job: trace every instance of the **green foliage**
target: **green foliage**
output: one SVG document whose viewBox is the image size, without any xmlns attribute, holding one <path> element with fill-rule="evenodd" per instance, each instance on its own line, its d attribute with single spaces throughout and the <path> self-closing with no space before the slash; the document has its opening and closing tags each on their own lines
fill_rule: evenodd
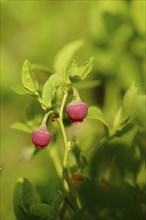
<svg viewBox="0 0 146 220">
<path fill-rule="evenodd" d="M 29 180 L 25 178 L 21 179 L 19 179 L 15 187 L 15 189 L 13 197 L 13 202 L 14 210 L 16 217 L 18 220 L 23 219 L 27 220 L 38 219 L 39 216 L 39 219 L 52 220 L 56 220 L 57 217 L 59 212 L 59 208 L 64 198 L 62 194 L 60 193 L 57 195 L 53 202 L 52 206 L 41 202 L 37 192 L 36 191 Z"/>
<path fill-rule="evenodd" d="M 35 204 L 31 206 L 30 213 L 34 216 L 38 216 L 42 218 L 44 218 L 48 220 L 53 220 L 54 218 L 52 207 L 46 204 L 40 203 L 36 204 Z"/>
<path fill-rule="evenodd" d="M 15 92 L 20 95 L 25 95 L 29 94 L 30 95 L 35 96 L 38 94 L 36 93 L 38 89 L 38 81 L 37 81 L 35 76 L 32 70 L 32 68 L 30 62 L 27 60 L 25 60 L 22 67 L 22 84 L 24 85 L 16 84 L 12 86 L 11 85 L 11 89 Z"/>
<path fill-rule="evenodd" d="M 32 131 L 32 130 L 27 124 L 20 122 L 16 122 L 10 126 L 12 127 L 10 128 L 13 128 L 27 133 L 31 133 Z"/>
<path fill-rule="evenodd" d="M 15 92 L 20 95 L 23 95 L 32 94 L 27 90 L 22 86 L 23 85 L 17 84 L 13 86 L 11 86 L 11 89 Z"/>
<path fill-rule="evenodd" d="M 25 208 L 29 210 L 31 206 L 40 202 L 39 196 L 38 195 L 34 189 L 31 183 L 28 179 L 24 178 L 23 179 L 22 197 L 23 203 L 25 207 Z"/>
<path fill-rule="evenodd" d="M 70 160 L 69 166 L 70 164 L 70 169 L 73 173 L 75 172 L 79 172 L 85 169 L 86 167 L 87 169 L 88 163 L 87 158 L 84 156 L 79 146 L 78 147 L 78 143 L 74 142 L 76 143 L 73 143 L 72 151 L 69 158 Z"/>
<path fill-rule="evenodd" d="M 56 218 L 58 215 L 60 206 L 64 199 L 63 195 L 61 193 L 57 195 L 53 202 L 52 207 L 54 215 Z"/>
<path fill-rule="evenodd" d="M 73 42 L 72 42 L 67 45 L 60 50 L 56 56 L 54 63 L 54 68 L 56 73 L 61 74 L 66 80 L 65 71 L 66 73 L 66 69 L 68 65 L 72 60 L 74 56 L 77 51 L 78 50 L 83 46 L 84 42 L 84 40 L 78 40 Z"/>
<path fill-rule="evenodd" d="M 23 219 L 27 219 L 29 220 L 29 211 L 32 205 L 36 204 L 40 202 L 40 199 L 37 193 L 33 187 L 31 183 L 28 179 L 25 178 L 21 179 L 23 178 L 19 179 L 15 187 L 15 191 L 13 197 L 13 201 L 14 211 L 16 216 L 18 220 Z"/>
<path fill-rule="evenodd" d="M 88 115 L 87 118 L 91 119 L 95 119 L 100 121 L 108 127 L 108 123 L 104 115 L 100 109 L 98 107 L 94 106 L 90 106 L 88 111 Z"/>
<path fill-rule="evenodd" d="M 78 67 L 76 63 L 74 62 L 70 63 L 68 66 L 66 72 L 67 70 L 67 76 L 69 76 L 69 78 L 72 83 L 77 82 L 86 78 L 91 71 L 93 67 L 93 57 L 92 57 L 87 61 L 83 64 L 84 65 Z"/>
<path fill-rule="evenodd" d="M 72 220 L 81 220 L 85 219 L 92 220 L 89 216 L 87 216 L 83 213 L 85 213 L 85 208 L 83 208 L 79 210 L 78 213 L 77 213 L 73 216 Z"/>
<path fill-rule="evenodd" d="M 123 99 L 123 102 L 121 108 L 119 109 L 114 121 L 113 126 L 116 130 L 121 129 L 124 125 L 126 121 L 127 120 L 128 120 L 132 117 L 133 109 L 135 101 L 135 100 L 137 93 L 137 89 L 134 84 L 134 82 L 132 82 L 132 85 L 130 87 L 127 91 Z"/>
<path fill-rule="evenodd" d="M 144 163 L 141 164 L 140 158 L 133 153 L 137 145 L 137 137 L 139 130 L 138 125 L 133 126 L 133 121 L 137 118 L 137 102 L 143 104 L 144 100 L 137 95 L 137 88 L 133 81 L 130 87 L 125 94 L 120 108 L 114 118 L 113 122 L 109 124 L 110 120 L 108 121 L 101 109 L 96 106 L 89 106 L 87 118 L 100 121 L 100 126 L 105 127 L 104 131 L 108 133 L 107 137 L 101 136 L 101 141 L 94 139 L 93 147 L 87 161 L 81 150 L 76 138 L 73 138 L 73 147 L 69 158 L 70 171 L 73 177 L 70 177 L 66 169 L 63 170 L 63 176 L 68 185 L 69 191 L 69 195 L 64 197 L 62 193 L 58 194 L 51 205 L 41 202 L 35 190 L 29 180 L 24 178 L 22 182 L 17 183 L 14 194 L 14 211 L 18 220 L 23 219 L 31 220 L 34 218 L 38 219 L 51 220 L 59 219 L 61 214 L 61 207 L 67 210 L 64 201 L 68 203 L 69 207 L 73 209 L 75 213 L 71 219 L 87 219 L 95 220 L 95 216 L 102 220 L 108 215 L 117 219 L 125 219 L 129 214 L 126 209 L 127 204 L 131 204 L 130 209 L 135 209 L 134 215 L 138 216 L 142 219 L 142 213 L 139 200 L 134 205 L 133 201 L 135 194 L 135 183 L 141 191 L 146 186 L 143 177 L 145 170 Z M 33 73 L 29 62 L 25 60 L 22 70 L 22 82 L 24 87 L 17 85 L 11 88 L 20 95 L 27 94 L 33 95 L 39 103 L 34 100 L 27 107 L 25 113 L 27 119 L 26 123 L 18 122 L 14 123 L 11 127 L 29 133 L 40 124 L 42 119 L 42 110 L 39 105 L 44 109 L 49 111 L 45 114 L 54 114 L 57 118 L 63 109 L 58 107 L 62 102 L 63 94 L 69 94 L 75 98 L 79 98 L 79 93 L 78 89 L 92 88 L 99 85 L 99 80 L 93 81 L 90 80 L 82 84 L 80 81 L 86 78 L 93 68 L 93 59 L 92 57 L 82 65 L 78 66 L 75 61 L 72 61 L 75 52 L 83 45 L 83 41 L 76 41 L 69 44 L 60 51 L 56 57 L 54 64 L 55 71 L 44 84 L 41 95 L 37 92 L 38 84 Z M 84 208 L 78 209 L 77 196 L 72 186 L 78 187 L 78 195 Z M 37 148 L 28 158 L 34 157 L 39 151 Z M 109 20 L 107 25 L 111 25 L 113 21 Z M 61 162 L 56 162 L 55 167 L 60 169 L 57 164 Z M 117 213 L 112 208 L 116 206 Z M 117 180 L 123 178 L 122 183 Z M 121 198 L 120 199 L 117 205 L 117 198 Z M 140 148 L 136 152 L 140 153 Z M 131 174 L 131 180 L 128 178 Z M 88 192 L 91 187 L 91 193 Z M 117 27 L 115 23 L 115 31 Z M 63 125 L 60 125 L 61 130 Z M 57 134 L 54 131 L 54 136 Z M 133 173 L 135 173 L 135 178 Z"/>
<path fill-rule="evenodd" d="M 78 83 L 76 83 L 76 85 L 77 89 L 81 90 L 82 88 L 82 90 L 85 89 L 91 89 L 97 87 L 101 84 L 101 81 L 97 80 L 87 80 L 89 81 L 84 82 L 86 81 L 82 82 L 82 81 Z"/>
<path fill-rule="evenodd" d="M 27 181 L 21 180 L 17 182 L 14 194 L 14 211 L 17 220 L 45 220 L 49 219 L 58 220 L 62 219 L 67 220 L 144 220 L 146 215 L 145 210 L 146 187 L 145 148 L 146 144 L 145 121 L 145 109 L 146 103 L 144 74 L 145 68 L 145 15 L 144 11 L 145 5 L 144 1 L 129 0 L 124 1 L 22 1 L 20 5 L 19 1 L 5 1 L 1 3 L 2 25 L 1 88 L 2 114 L 1 121 L 2 125 L 1 146 L 2 151 L 1 174 L 1 202 L 0 219 L 15 219 L 11 206 L 14 180 L 23 175 L 30 178 L 40 195 L 41 201 L 35 204 L 24 204 L 22 194 L 25 187 L 28 198 L 35 191 Z M 64 92 L 68 94 L 65 105 L 73 100 L 73 90 L 75 86 L 82 100 L 88 104 L 89 110 L 87 118 L 81 123 L 75 124 L 68 120 L 64 107 L 61 114 L 67 135 L 69 149 L 68 170 L 74 189 L 70 188 L 71 194 L 62 175 L 64 148 L 58 121 Z M 36 149 L 31 143 L 31 131 L 40 127 L 43 117 L 50 111 L 47 121 L 47 128 L 52 134 L 51 144 L 43 150 Z M 11 127 L 29 133 L 23 136 L 19 133 L 8 128 L 11 123 L 19 120 L 23 121 L 14 123 Z M 25 61 L 22 73 L 22 83 L 18 84 L 21 70 L 21 65 L 25 56 L 33 62 Z M 9 88 L 13 83 L 12 90 L 21 96 L 14 96 Z M 80 210 L 76 205 L 76 199 L 80 206 Z M 94 59 L 94 68 L 92 69 L 93 64 L 92 55 Z M 56 194 L 58 190 L 64 192 Z M 10 175 L 13 167 L 14 173 Z M 135 82 L 130 86 L 131 81 Z M 85 40 L 81 40 L 83 36 Z"/>
<path fill-rule="evenodd" d="M 22 81 L 24 88 L 25 88 L 29 91 L 32 92 L 32 93 L 37 91 L 38 87 L 38 83 L 33 72 L 32 71 L 30 62 L 27 60 L 25 60 L 23 64 L 22 71 Z"/>
<path fill-rule="evenodd" d="M 31 133 L 33 129 L 37 129 L 41 122 L 42 118 L 42 116 L 41 115 L 37 115 L 37 110 L 36 112 L 34 108 L 31 107 L 35 105 L 30 104 L 30 109 L 25 112 L 26 115 L 25 116 L 27 120 L 26 122 L 16 122 L 11 125 L 11 128 L 19 130 L 27 133 Z M 32 117 L 32 113 L 34 113 L 34 111 L 36 115 L 34 116 L 36 117 Z M 31 108 L 31 112 L 29 111 Z"/>
<path fill-rule="evenodd" d="M 54 97 L 55 93 L 57 89 L 62 83 L 62 77 L 56 73 L 50 76 L 50 77 L 45 84 L 43 88 L 42 94 L 42 98 L 43 102 L 48 108 L 51 107 L 52 101 Z"/>
<path fill-rule="evenodd" d="M 133 105 L 134 110 L 134 114 L 133 114 L 136 119 L 137 117 L 137 119 L 139 122 L 143 127 L 145 126 L 145 122 L 144 117 L 145 119 L 145 113 L 146 99 L 146 95 L 137 95 L 135 99 L 134 106 Z"/>
<path fill-rule="evenodd" d="M 63 176 L 69 188 L 69 194 L 65 196 L 60 192 L 53 201 L 52 206 L 46 203 L 41 203 L 37 193 L 28 179 L 24 178 L 22 182 L 17 183 L 14 194 L 14 211 L 18 220 L 23 219 L 31 220 L 36 219 L 52 220 L 59 219 L 61 215 L 61 209 L 69 210 L 64 202 L 76 213 L 68 216 L 72 219 L 87 219 L 91 220 L 100 219 L 105 219 L 109 214 L 109 218 L 122 220 L 130 216 L 130 220 L 132 215 L 125 208 L 131 203 L 130 210 L 135 209 L 133 220 L 140 216 L 140 219 L 143 220 L 143 213 L 140 205 L 141 201 L 139 198 L 136 203 L 132 203 L 136 195 L 136 183 L 140 190 L 144 190 L 145 184 L 143 177 L 145 170 L 144 163 L 141 163 L 139 154 L 142 154 L 139 147 L 136 151 L 137 145 L 137 137 L 139 130 L 139 125 L 133 126 L 134 120 L 137 120 L 137 102 L 143 104 L 144 100 L 137 95 L 137 88 L 133 81 L 130 87 L 125 94 L 120 108 L 114 118 L 111 124 L 104 114 L 101 109 L 96 106 L 89 106 L 87 118 L 100 121 L 100 125 L 104 131 L 99 140 L 95 138 L 94 142 L 89 154 L 84 156 L 76 137 L 72 139 L 73 145 L 69 159 L 69 163 L 71 175 L 70 177 L 67 169 L 63 169 Z M 38 84 L 33 73 L 29 62 L 25 60 L 22 70 L 22 80 L 24 88 L 18 85 L 11 88 L 18 94 L 28 94 L 33 95 L 39 103 L 38 104 L 35 100 L 28 105 L 25 112 L 27 123 L 17 122 L 12 125 L 13 128 L 30 133 L 32 129 L 38 126 L 42 120 L 42 108 L 47 111 L 45 117 L 51 114 L 55 115 L 55 117 L 64 116 L 63 111 L 63 106 L 66 100 L 63 99 L 65 93 L 72 96 L 72 100 L 80 97 L 78 89 L 92 88 L 99 85 L 99 80 L 94 81 L 90 80 L 82 84 L 80 81 L 86 78 L 93 68 L 93 59 L 92 57 L 82 65 L 80 67 L 72 60 L 75 53 L 82 45 L 83 41 L 77 41 L 69 44 L 60 51 L 56 57 L 54 66 L 55 71 L 44 84 L 41 95 L 37 92 Z M 78 187 L 78 195 L 82 205 L 81 209 L 78 208 L 77 199 L 77 195 L 73 187 Z M 60 169 L 59 156 L 54 161 L 56 169 Z M 30 152 L 29 158 L 34 157 L 39 151 L 37 148 L 34 152 Z M 107 25 L 111 25 L 113 22 L 111 19 Z M 52 135 L 56 136 L 55 130 Z M 59 124 L 61 130 L 63 125 Z M 117 201 L 120 197 L 120 199 L 117 205 Z M 115 207 L 117 211 L 113 211 Z M 106 132 L 109 134 L 105 136 Z M 65 134 L 63 132 L 63 139 Z M 117 28 L 115 23 L 115 29 Z"/>
<path fill-rule="evenodd" d="M 145 187 L 145 174 L 146 170 L 145 163 L 144 161 L 141 165 L 139 172 L 137 176 L 136 182 L 140 189 L 144 189 Z"/>
<path fill-rule="evenodd" d="M 136 96 L 137 92 L 137 88 L 135 87 L 134 82 L 132 84 L 126 93 L 123 100 L 121 114 L 121 123 L 122 123 L 128 119 L 132 113 L 133 106 L 134 104 L 134 100 Z"/>
<path fill-rule="evenodd" d="M 24 209 L 22 197 L 22 193 L 23 179 L 19 179 L 16 184 L 13 197 L 13 207 L 17 220 L 26 220 L 26 214 Z"/>
</svg>

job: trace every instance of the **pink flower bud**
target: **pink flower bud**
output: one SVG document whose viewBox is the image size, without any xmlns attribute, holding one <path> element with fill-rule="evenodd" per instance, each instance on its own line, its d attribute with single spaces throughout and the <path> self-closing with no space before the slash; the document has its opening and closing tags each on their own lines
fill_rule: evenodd
<svg viewBox="0 0 146 220">
<path fill-rule="evenodd" d="M 82 102 L 73 102 L 69 103 L 66 107 L 66 111 L 68 116 L 72 121 L 77 123 L 78 122 L 82 122 L 85 117 L 87 116 L 88 110 L 88 105 L 86 103 Z"/>
<path fill-rule="evenodd" d="M 37 148 L 42 149 L 48 145 L 51 139 L 51 132 L 50 134 L 47 130 L 41 129 L 36 130 L 32 131 L 32 142 L 35 146 Z"/>
</svg>

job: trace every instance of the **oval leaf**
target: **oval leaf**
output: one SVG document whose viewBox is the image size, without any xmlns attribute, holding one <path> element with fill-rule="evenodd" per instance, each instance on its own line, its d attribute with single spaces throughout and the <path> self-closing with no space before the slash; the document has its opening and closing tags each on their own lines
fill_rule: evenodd
<svg viewBox="0 0 146 220">
<path fill-rule="evenodd" d="M 130 114 L 131 115 L 135 99 L 137 92 L 137 88 L 134 83 L 133 81 L 130 87 L 127 91 L 124 97 L 122 105 L 122 117 L 121 115 L 122 122 L 128 118 L 129 118 Z"/>
<path fill-rule="evenodd" d="M 93 59 L 95 58 L 91 57 L 90 59 L 86 61 L 83 65 L 79 66 L 76 66 L 78 65 L 74 62 L 70 63 L 67 68 L 67 74 L 69 77 L 70 81 L 74 83 L 75 82 L 85 79 L 91 71 L 93 67 Z"/>
<path fill-rule="evenodd" d="M 31 183 L 28 179 L 24 178 L 23 181 L 22 195 L 23 203 L 26 209 L 30 209 L 31 206 L 40 202 L 40 199 L 37 193 L 33 187 Z"/>
<path fill-rule="evenodd" d="M 23 207 L 22 194 L 23 180 L 21 177 L 17 182 L 14 190 L 13 199 L 13 207 L 15 215 L 17 219 L 18 220 L 26 220 L 25 212 L 25 208 Z"/>
<path fill-rule="evenodd" d="M 86 61 L 83 65 L 79 66 L 79 71 L 78 69 L 79 73 L 79 77 L 80 76 L 82 80 L 85 79 L 92 70 L 93 66 L 93 62 L 94 58 L 92 56 L 90 59 Z"/>
<path fill-rule="evenodd" d="M 94 119 L 96 119 L 102 122 L 103 123 L 108 127 L 108 124 L 106 119 L 104 115 L 101 110 L 97 107 L 95 106 L 91 106 L 90 108 L 89 106 L 87 118 Z"/>
<path fill-rule="evenodd" d="M 18 84 L 11 86 L 11 89 L 16 93 L 20 95 L 24 95 L 31 94 L 29 91 L 25 89 L 22 85 Z"/>
<path fill-rule="evenodd" d="M 75 83 L 81 80 L 81 78 L 79 74 L 79 69 L 78 71 L 79 68 L 76 62 L 74 61 L 72 62 L 68 65 L 66 70 L 66 74 L 69 78 L 72 83 Z"/>
<path fill-rule="evenodd" d="M 124 125 L 129 119 L 132 114 L 133 110 L 133 105 L 134 107 L 135 100 L 137 93 L 137 86 L 136 88 L 134 83 L 133 81 L 130 87 L 127 91 L 123 99 L 123 101 L 122 105 L 119 109 L 115 117 L 113 124 L 114 130 L 120 129 L 119 128 L 124 126 Z"/>
<path fill-rule="evenodd" d="M 17 122 L 13 124 L 12 123 L 11 128 L 12 128 L 22 131 L 26 132 L 27 133 L 31 133 L 32 131 L 32 129 L 24 123 L 20 122 Z"/>
<path fill-rule="evenodd" d="M 46 218 L 49 220 L 53 220 L 54 218 L 52 207 L 46 204 L 40 203 L 38 204 L 32 205 L 30 211 L 31 214 L 37 216 L 41 217 Z"/>
<path fill-rule="evenodd" d="M 83 46 L 84 42 L 84 40 L 76 40 L 78 41 L 74 41 L 68 44 L 60 50 L 56 56 L 54 63 L 54 68 L 56 72 L 60 74 L 64 74 L 65 72 L 65 70 L 67 66 L 72 60 L 74 56 L 77 51 L 78 50 Z"/>
<path fill-rule="evenodd" d="M 61 76 L 58 75 L 58 74 L 55 74 L 51 75 L 51 76 L 44 85 L 42 93 L 42 97 L 43 103 L 46 105 L 44 106 L 50 107 L 55 93 L 58 86 L 61 84 L 62 80 Z"/>
<path fill-rule="evenodd" d="M 33 72 L 32 71 L 30 62 L 27 60 L 25 60 L 23 64 L 22 71 L 22 82 L 24 87 L 31 92 L 35 93 L 33 92 L 37 91 L 38 87 L 38 83 Z"/>
</svg>

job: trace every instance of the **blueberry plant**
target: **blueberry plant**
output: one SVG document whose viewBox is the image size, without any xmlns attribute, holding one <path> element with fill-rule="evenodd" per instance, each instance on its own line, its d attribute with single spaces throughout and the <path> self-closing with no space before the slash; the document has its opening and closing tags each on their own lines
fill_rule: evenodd
<svg viewBox="0 0 146 220">
<path fill-rule="evenodd" d="M 122 145 L 120 138 L 126 139 L 125 134 L 133 135 L 130 139 L 130 144 L 137 145 L 140 140 L 138 135 L 142 136 L 143 130 L 136 120 L 137 115 L 134 109 L 138 99 L 137 88 L 133 82 L 125 94 L 121 105 L 111 124 L 107 122 L 106 118 L 98 106 L 88 106 L 86 100 L 82 100 L 79 93 L 78 84 L 87 77 L 92 70 L 93 66 L 93 57 L 89 58 L 83 65 L 77 65 L 73 58 L 78 49 L 85 43 L 81 39 L 69 44 L 60 50 L 55 59 L 54 64 L 54 74 L 52 72 L 42 88 L 39 84 L 33 71 L 33 65 L 27 60 L 24 61 L 22 69 L 22 85 L 16 85 L 11 88 L 20 95 L 30 95 L 38 102 L 41 108 L 41 117 L 37 118 L 34 113 L 32 120 L 25 123 L 16 123 L 11 127 L 30 133 L 32 140 L 33 157 L 38 153 L 54 147 L 56 139 L 57 135 L 62 134 L 63 155 L 56 151 L 53 160 L 55 166 L 62 183 L 62 187 L 58 189 L 58 193 L 51 204 L 42 203 L 37 191 L 26 177 L 18 179 L 14 192 L 13 201 L 14 212 L 17 220 L 69 220 L 103 220 L 126 219 L 133 220 L 144 219 L 144 206 L 143 181 L 141 181 L 143 169 L 140 162 L 139 156 L 142 152 L 141 145 L 135 150 Z M 75 137 L 70 140 L 67 135 L 66 130 L 67 124 L 77 126 L 78 122 L 84 124 L 84 118 L 100 121 L 104 130 L 103 135 L 100 139 L 95 137 L 92 146 L 92 152 L 88 161 L 82 154 Z M 120 162 L 120 157 L 127 157 L 130 162 L 130 168 L 128 168 L 129 173 L 134 168 L 138 174 L 133 174 L 132 180 L 122 182 L 121 177 L 125 175 L 125 171 Z M 75 168 L 70 166 L 70 155 L 74 155 L 76 163 Z M 61 163 L 56 162 L 59 156 L 61 159 Z M 86 175 L 82 175 L 82 173 L 86 168 Z M 133 209 L 134 215 L 129 214 Z M 135 151 L 136 156 L 131 155 Z M 63 170 L 60 174 L 58 170 Z M 59 163 L 60 168 L 57 169 Z M 124 162 L 127 163 L 127 158 Z"/>
</svg>

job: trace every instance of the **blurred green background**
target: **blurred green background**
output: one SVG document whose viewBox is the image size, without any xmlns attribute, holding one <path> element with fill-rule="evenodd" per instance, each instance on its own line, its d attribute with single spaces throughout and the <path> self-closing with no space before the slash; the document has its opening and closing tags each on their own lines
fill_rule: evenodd
<svg viewBox="0 0 146 220">
<path fill-rule="evenodd" d="M 79 62 L 84 61 L 91 56 L 95 56 L 93 72 L 88 79 L 100 80 L 101 84 L 97 88 L 93 88 L 88 90 L 81 90 L 81 98 L 90 104 L 95 104 L 102 108 L 110 123 L 121 102 L 121 98 L 133 80 L 138 88 L 141 95 L 144 91 L 144 56 L 145 44 L 144 40 L 145 34 L 145 14 L 144 10 L 146 2 L 142 0 L 138 1 L 129 0 L 121 1 L 104 0 L 102 1 L 5 1 L 1 2 L 1 168 L 1 220 L 10 220 L 15 219 L 13 212 L 12 201 L 12 196 L 15 183 L 18 177 L 24 176 L 29 178 L 35 185 L 44 189 L 44 192 L 49 194 L 49 198 L 41 197 L 45 201 L 52 201 L 58 187 L 53 165 L 51 160 L 45 152 L 41 153 L 32 160 L 24 160 L 25 149 L 31 146 L 31 139 L 29 134 L 25 134 L 10 128 L 11 124 L 15 122 L 24 120 L 23 114 L 27 103 L 31 101 L 31 97 L 16 95 L 10 88 L 13 84 L 21 82 L 21 70 L 23 61 L 27 58 L 31 63 L 43 65 L 52 69 L 55 55 L 59 49 L 71 41 L 79 39 L 85 39 L 85 46 L 79 52 L 76 57 Z M 92 134 L 101 136 L 97 123 L 86 121 L 81 130 L 82 149 L 86 155 L 91 142 Z M 36 71 L 36 75 L 38 79 L 47 79 L 47 74 L 40 71 Z M 67 133 L 74 132 L 74 128 L 69 128 Z M 87 133 L 88 126 L 92 127 L 90 132 Z"/>
</svg>

